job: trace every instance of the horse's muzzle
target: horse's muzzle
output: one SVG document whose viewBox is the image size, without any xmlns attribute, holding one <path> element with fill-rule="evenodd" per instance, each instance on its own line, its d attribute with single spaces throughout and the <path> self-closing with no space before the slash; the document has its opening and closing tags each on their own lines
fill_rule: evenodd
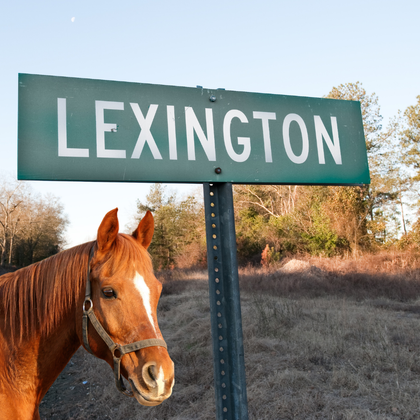
<svg viewBox="0 0 420 420">
<path fill-rule="evenodd" d="M 134 396 L 139 403 L 146 406 L 155 406 L 160 404 L 171 396 L 174 382 L 173 368 L 171 374 L 165 376 L 162 367 L 158 368 L 155 362 L 147 362 L 142 369 L 142 377 L 140 381 L 136 378 L 129 378 L 129 382 L 131 386 Z M 142 387 L 141 383 L 144 384 Z"/>
<path fill-rule="evenodd" d="M 132 372 L 128 374 L 128 380 L 131 386 L 133 395 L 140 404 L 148 406 L 155 406 L 160 404 L 165 400 L 171 396 L 174 383 L 174 365 L 172 361 L 169 357 L 163 363 L 159 363 L 153 359 L 146 362 L 140 369 L 136 369 L 136 373 Z"/>
</svg>

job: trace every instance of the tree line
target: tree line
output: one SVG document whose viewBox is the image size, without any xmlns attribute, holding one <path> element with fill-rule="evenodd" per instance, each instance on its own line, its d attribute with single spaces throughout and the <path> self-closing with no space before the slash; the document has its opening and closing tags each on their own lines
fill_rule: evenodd
<svg viewBox="0 0 420 420">
<path fill-rule="evenodd" d="M 252 262 L 265 264 L 279 260 L 283 255 L 294 253 L 305 253 L 328 256 L 339 255 L 356 256 L 364 252 L 374 252 L 382 249 L 419 247 L 420 241 L 419 195 L 418 190 L 420 179 L 420 96 L 417 97 L 417 103 L 400 112 L 384 128 L 378 97 L 374 94 L 368 94 L 360 82 L 344 84 L 333 88 L 325 97 L 335 99 L 360 101 L 371 177 L 371 185 L 355 187 L 276 185 L 234 185 L 234 195 L 238 258 L 241 264 Z M 203 203 L 192 195 L 181 200 L 160 184 L 154 184 L 144 202 L 138 201 L 137 220 L 148 210 L 154 212 L 157 227 L 151 250 L 156 266 L 161 268 L 182 267 L 204 264 L 206 256 Z M 417 214 L 411 224 L 406 211 Z"/>
<path fill-rule="evenodd" d="M 51 256 L 62 250 L 65 244 L 65 232 L 68 221 L 64 213 L 63 207 L 58 198 L 52 195 L 41 196 L 33 193 L 28 184 L 16 181 L 5 176 L 0 179 L 0 266 L 13 265 L 22 267 Z"/>
<path fill-rule="evenodd" d="M 420 94 L 416 103 L 397 115 L 383 128 L 378 97 L 374 94 L 368 94 L 360 82 L 339 85 L 328 92 L 327 98 L 360 101 L 372 184 L 357 187 L 276 185 L 234 185 L 234 200 L 238 258 L 243 265 L 250 262 L 268 264 L 279 260 L 282 256 L 293 253 L 330 256 L 337 255 L 356 256 L 364 252 L 373 252 L 394 247 L 402 249 L 414 248 L 418 250 L 420 245 L 420 199 L 418 187 L 420 182 Z M 65 230 L 68 224 L 63 207 L 55 196 L 36 196 L 26 184 L 0 178 L 0 265 L 10 264 L 24 266 L 54 254 L 65 246 Z M 150 249 L 156 268 L 182 268 L 206 264 L 206 252 L 203 200 L 194 194 L 181 198 L 162 184 L 153 184 L 145 200 L 138 200 L 135 221 L 141 219 L 147 210 L 152 210 L 155 220 L 155 233 Z M 414 217 L 407 217 L 408 210 Z"/>
</svg>

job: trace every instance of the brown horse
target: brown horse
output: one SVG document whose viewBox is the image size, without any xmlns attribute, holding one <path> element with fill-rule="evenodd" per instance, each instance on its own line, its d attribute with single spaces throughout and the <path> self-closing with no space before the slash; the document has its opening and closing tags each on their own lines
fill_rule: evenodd
<svg viewBox="0 0 420 420">
<path fill-rule="evenodd" d="M 106 214 L 98 230 L 97 240 L 72 248 L 31 266 L 0 277 L 0 419 L 5 420 L 25 420 L 40 419 L 38 407 L 43 397 L 80 345 L 108 363 L 114 370 L 117 387 L 124 393 L 135 397 L 141 404 L 151 406 L 158 405 L 171 395 L 174 379 L 174 365 L 169 356 L 158 325 L 156 311 L 162 287 L 154 275 L 151 260 L 146 250 L 150 244 L 154 229 L 153 216 L 148 212 L 132 235 L 118 234 L 117 208 Z M 125 390 L 120 374 L 127 379 L 131 386 L 131 391 Z"/>
</svg>

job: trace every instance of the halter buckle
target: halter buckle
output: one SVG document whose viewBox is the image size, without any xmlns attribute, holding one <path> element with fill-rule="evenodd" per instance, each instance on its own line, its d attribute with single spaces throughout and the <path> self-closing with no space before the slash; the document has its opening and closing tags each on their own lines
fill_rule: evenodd
<svg viewBox="0 0 420 420">
<path fill-rule="evenodd" d="M 83 303 L 83 304 L 82 308 L 84 313 L 86 313 L 90 310 L 93 309 L 93 302 L 90 297 L 87 297 Z M 86 306 L 87 302 L 89 305 L 89 306 L 87 309 Z"/>
<path fill-rule="evenodd" d="M 111 350 L 112 354 L 114 360 L 121 360 L 121 359 L 124 354 L 121 349 L 121 345 L 120 345 L 116 343 L 114 348 Z"/>
</svg>

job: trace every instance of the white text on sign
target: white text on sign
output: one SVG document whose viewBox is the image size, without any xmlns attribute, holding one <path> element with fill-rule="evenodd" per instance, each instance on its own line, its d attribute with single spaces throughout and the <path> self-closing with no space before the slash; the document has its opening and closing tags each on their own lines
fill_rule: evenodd
<svg viewBox="0 0 420 420">
<path fill-rule="evenodd" d="M 195 147 L 197 138 L 209 161 L 216 161 L 215 130 L 214 130 L 213 111 L 210 107 L 205 109 L 206 133 L 201 125 L 192 107 L 184 107 L 188 160 L 195 161 L 196 157 Z M 305 122 L 301 116 L 295 113 L 289 113 L 284 117 L 282 125 L 282 139 L 285 151 L 290 161 L 296 164 L 303 164 L 309 156 L 309 134 Z M 96 129 L 96 157 L 103 158 L 127 159 L 127 149 L 106 149 L 105 134 L 117 131 L 117 124 L 105 122 L 104 110 L 125 111 L 124 102 L 102 101 L 96 100 L 95 105 Z M 157 104 L 150 104 L 145 116 L 137 103 L 130 103 L 130 107 L 138 123 L 140 130 L 135 146 L 130 155 L 130 159 L 139 159 L 146 144 L 150 150 L 155 160 L 162 160 L 162 155 L 154 138 L 151 129 L 155 117 L 159 107 Z M 223 121 L 223 139 L 225 148 L 228 155 L 233 162 L 246 162 L 252 154 L 251 137 L 238 137 L 232 140 L 231 131 L 232 120 L 237 119 L 242 124 L 249 124 L 248 119 L 244 113 L 236 108 L 226 112 Z M 320 116 L 314 114 L 314 122 L 315 132 L 310 134 L 315 136 L 319 164 L 325 164 L 324 146 L 326 145 L 336 165 L 342 164 L 338 126 L 336 117 L 332 115 L 327 123 L 332 133 L 332 139 Z M 58 140 L 58 157 L 89 157 L 91 151 L 87 148 L 74 148 L 68 147 L 67 134 L 67 107 L 66 98 L 57 98 Z M 264 149 L 265 162 L 272 163 L 273 159 L 271 144 L 274 137 L 270 131 L 270 121 L 278 120 L 275 112 L 269 112 L 253 111 L 253 120 L 261 120 L 261 133 Z M 169 160 L 177 160 L 177 140 L 175 118 L 175 107 L 167 104 L 166 108 L 169 154 Z M 291 124 L 297 124 L 300 132 L 299 138 L 292 141 L 290 134 Z M 301 153 L 297 155 L 292 148 L 292 143 L 299 141 Z M 234 145 L 241 148 L 240 154 L 235 151 Z M 276 132 L 276 139 L 280 136 Z"/>
</svg>

